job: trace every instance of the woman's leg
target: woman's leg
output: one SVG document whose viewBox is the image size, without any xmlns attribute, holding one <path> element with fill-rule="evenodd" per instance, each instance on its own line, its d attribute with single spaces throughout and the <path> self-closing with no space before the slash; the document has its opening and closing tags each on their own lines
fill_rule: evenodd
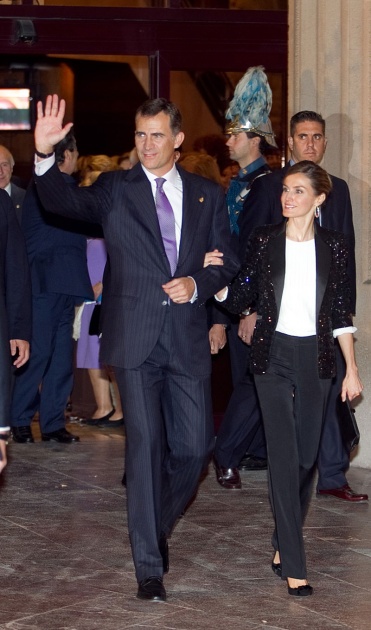
<svg viewBox="0 0 371 630">
<path fill-rule="evenodd" d="M 109 419 L 109 421 L 115 421 L 123 419 L 123 413 L 120 395 L 118 387 L 113 369 L 107 365 L 107 371 L 110 382 L 111 391 L 112 405 L 115 409 L 114 413 Z"/>
<path fill-rule="evenodd" d="M 99 369 L 88 369 L 88 373 L 90 378 L 97 407 L 97 409 L 91 417 L 93 419 L 97 419 L 105 416 L 111 412 L 113 407 L 110 390 L 110 381 L 106 369 L 97 368 Z"/>
</svg>

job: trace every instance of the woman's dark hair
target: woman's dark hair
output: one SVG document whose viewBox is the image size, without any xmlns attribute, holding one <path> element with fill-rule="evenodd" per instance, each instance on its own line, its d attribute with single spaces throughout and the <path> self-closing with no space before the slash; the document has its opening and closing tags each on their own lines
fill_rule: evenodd
<svg viewBox="0 0 371 630">
<path fill-rule="evenodd" d="M 290 167 L 286 173 L 284 180 L 290 175 L 301 173 L 307 176 L 316 195 L 325 194 L 327 198 L 332 189 L 332 182 L 330 177 L 324 169 L 311 161 L 305 160 L 296 163 Z"/>
<path fill-rule="evenodd" d="M 181 130 L 182 124 L 182 117 L 180 112 L 176 105 L 164 98 L 158 98 L 156 99 L 150 99 L 146 101 L 137 109 L 135 119 L 139 116 L 146 117 L 154 117 L 160 113 L 164 113 L 170 117 L 170 126 L 173 136 L 177 135 Z"/>
</svg>

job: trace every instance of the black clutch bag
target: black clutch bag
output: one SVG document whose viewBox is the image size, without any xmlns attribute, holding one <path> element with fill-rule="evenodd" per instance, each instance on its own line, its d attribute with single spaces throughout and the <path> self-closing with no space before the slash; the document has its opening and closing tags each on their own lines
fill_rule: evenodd
<svg viewBox="0 0 371 630">
<path fill-rule="evenodd" d="M 98 335 L 99 336 L 101 331 L 100 330 L 100 316 L 101 304 L 96 304 L 93 310 L 89 326 L 89 331 L 88 331 L 90 336 Z"/>
<path fill-rule="evenodd" d="M 351 406 L 348 397 L 344 403 L 341 399 L 340 395 L 337 400 L 337 410 L 342 440 L 345 447 L 350 453 L 359 443 L 360 435 L 355 416 L 355 411 Z"/>
</svg>

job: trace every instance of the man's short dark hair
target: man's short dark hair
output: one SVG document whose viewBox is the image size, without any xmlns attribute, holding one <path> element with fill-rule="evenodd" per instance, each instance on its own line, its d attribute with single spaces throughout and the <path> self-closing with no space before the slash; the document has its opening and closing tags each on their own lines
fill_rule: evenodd
<svg viewBox="0 0 371 630">
<path fill-rule="evenodd" d="M 325 121 L 320 114 L 313 111 L 308 110 L 304 110 L 299 112 L 292 116 L 290 123 L 290 136 L 293 137 L 296 129 L 296 125 L 303 122 L 311 121 L 320 123 L 322 125 L 323 133 L 325 135 L 325 129 L 326 125 Z"/>
<path fill-rule="evenodd" d="M 164 113 L 170 117 L 170 126 L 173 136 L 177 135 L 181 130 L 182 126 L 182 117 L 180 112 L 176 105 L 164 98 L 158 98 L 156 99 L 150 99 L 146 101 L 137 109 L 135 119 L 139 116 L 146 117 L 154 117 L 160 113 Z"/>
<path fill-rule="evenodd" d="M 248 138 L 252 138 L 256 137 L 260 138 L 259 149 L 259 150 L 262 155 L 266 155 L 270 153 L 272 151 L 272 147 L 267 141 L 264 136 L 262 136 L 259 134 L 252 132 L 248 132 L 247 130 L 246 134 Z"/>
<path fill-rule="evenodd" d="M 63 164 L 65 159 L 64 154 L 66 150 L 72 151 L 77 150 L 77 146 L 75 137 L 71 129 L 67 134 L 64 139 L 63 139 L 54 147 L 55 155 L 55 159 L 57 164 Z"/>
</svg>

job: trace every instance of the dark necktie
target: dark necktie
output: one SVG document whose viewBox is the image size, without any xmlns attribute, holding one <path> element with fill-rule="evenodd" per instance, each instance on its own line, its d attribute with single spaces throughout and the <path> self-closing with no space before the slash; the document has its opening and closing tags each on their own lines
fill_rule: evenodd
<svg viewBox="0 0 371 630">
<path fill-rule="evenodd" d="M 167 181 L 163 178 L 157 178 L 155 181 L 157 187 L 155 201 L 158 218 L 162 237 L 166 254 L 170 264 L 171 274 L 174 274 L 177 264 L 177 251 L 175 231 L 175 219 L 172 207 L 163 189 L 164 182 Z"/>
</svg>

